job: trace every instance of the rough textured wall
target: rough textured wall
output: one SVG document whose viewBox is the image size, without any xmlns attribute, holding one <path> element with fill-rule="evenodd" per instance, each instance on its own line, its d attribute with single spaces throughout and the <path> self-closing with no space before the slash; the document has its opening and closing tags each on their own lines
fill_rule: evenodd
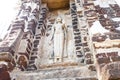
<svg viewBox="0 0 120 80">
<path fill-rule="evenodd" d="M 21 10 L 15 21 L 11 25 L 10 33 L 9 33 L 1 43 L 0 46 L 0 67 L 3 63 L 6 64 L 14 64 L 13 68 L 14 68 L 12 76 L 13 80 L 46 80 L 44 79 L 53 80 L 96 80 L 96 75 L 98 75 L 98 80 L 120 80 L 120 76 L 119 78 L 120 72 L 120 36 L 119 34 L 120 30 L 120 7 L 116 4 L 114 0 L 73 0 L 43 0 L 43 2 L 41 5 L 40 0 L 32 0 L 28 1 L 28 0 L 23 1 L 23 3 L 21 7 Z M 60 24 L 65 24 L 67 30 L 66 30 L 68 35 L 66 41 L 68 42 L 67 46 L 66 53 L 62 53 L 56 52 L 56 53 L 52 50 L 58 45 L 52 46 L 54 43 L 51 39 L 51 34 L 53 26 L 56 26 L 56 20 L 58 16 L 61 16 L 62 20 Z M 56 56 L 53 55 L 58 53 L 64 55 L 68 54 L 67 56 L 57 57 L 58 60 L 62 58 L 62 60 L 60 61 L 55 61 Z M 69 9 L 61 9 L 63 8 L 70 5 Z M 12 58 L 18 59 L 17 60 L 19 61 L 15 63 L 13 59 Z M 80 76 L 80 79 L 75 78 Z M 49 10 L 53 9 L 55 10 L 49 11 Z M 8 56 L 11 54 L 12 57 Z M 43 3 L 47 3 L 48 4 L 43 4 Z M 93 78 L 88 78 L 88 77 L 92 77 Z M 95 76 L 95 79 L 91 79 L 94 78 Z M 10 65 L 7 66 L 10 67 Z M 23 48 L 24 45 L 24 50 Z M 66 47 L 65 45 L 64 48 Z M 23 70 L 25 71 L 20 71 Z"/>
</svg>

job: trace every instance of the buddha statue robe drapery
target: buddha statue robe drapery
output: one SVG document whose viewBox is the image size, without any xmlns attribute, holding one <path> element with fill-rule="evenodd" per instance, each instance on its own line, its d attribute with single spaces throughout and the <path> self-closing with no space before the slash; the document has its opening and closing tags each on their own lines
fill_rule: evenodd
<svg viewBox="0 0 120 80">
<path fill-rule="evenodd" d="M 68 56 L 67 55 L 66 48 L 66 27 L 64 23 L 63 22 L 62 18 L 60 17 L 59 16 L 56 20 L 56 21 L 53 27 L 52 28 L 52 34 L 53 36 L 52 37 L 54 49 L 53 48 L 54 53 L 53 51 L 54 55 L 54 57 L 53 55 L 54 59 L 54 62 L 62 62 L 64 57 Z"/>
</svg>

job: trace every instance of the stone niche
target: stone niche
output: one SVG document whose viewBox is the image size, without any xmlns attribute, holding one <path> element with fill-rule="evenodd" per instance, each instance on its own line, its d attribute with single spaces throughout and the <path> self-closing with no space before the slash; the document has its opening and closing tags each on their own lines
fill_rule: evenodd
<svg viewBox="0 0 120 80">
<path fill-rule="evenodd" d="M 47 3 L 48 8 L 51 10 L 59 9 L 64 8 L 69 8 L 69 0 L 42 0 L 42 3 Z"/>
</svg>

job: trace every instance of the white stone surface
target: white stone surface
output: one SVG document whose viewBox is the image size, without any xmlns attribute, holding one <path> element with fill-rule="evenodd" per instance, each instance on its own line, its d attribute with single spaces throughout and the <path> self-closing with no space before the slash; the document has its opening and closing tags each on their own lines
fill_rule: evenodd
<svg viewBox="0 0 120 80">
<path fill-rule="evenodd" d="M 29 45 L 26 43 L 28 43 L 26 39 L 22 39 L 19 46 L 18 52 L 25 53 L 27 45 Z"/>
<path fill-rule="evenodd" d="M 120 17 L 115 17 L 117 18 L 112 18 L 112 20 L 117 22 L 120 21 Z"/>
<path fill-rule="evenodd" d="M 94 34 L 99 33 L 103 34 L 107 32 L 109 32 L 109 30 L 107 30 L 101 25 L 99 21 L 95 21 L 89 31 L 90 32 L 90 36 L 92 36 Z"/>
</svg>

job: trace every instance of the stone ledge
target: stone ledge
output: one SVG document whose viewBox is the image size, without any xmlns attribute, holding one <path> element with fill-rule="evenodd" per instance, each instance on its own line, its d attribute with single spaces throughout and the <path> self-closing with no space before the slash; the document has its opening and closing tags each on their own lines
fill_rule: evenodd
<svg viewBox="0 0 120 80">
<path fill-rule="evenodd" d="M 51 80 L 59 80 L 57 79 L 61 80 L 64 80 L 64 78 L 67 80 L 71 80 L 73 78 L 73 80 L 95 80 L 93 79 L 79 79 L 79 76 L 81 78 L 90 78 L 88 77 L 95 78 L 96 76 L 96 72 L 94 71 L 89 70 L 88 67 L 88 66 L 79 67 L 77 66 L 75 67 L 69 67 L 63 68 L 59 67 L 61 68 L 52 69 L 48 69 L 33 71 L 24 71 L 26 72 L 18 71 L 13 71 L 11 74 L 12 79 L 15 78 L 17 80 L 48 80 L 46 79 Z M 78 79 L 75 78 L 77 78 L 78 76 Z M 70 77 L 71 79 L 69 79 Z"/>
<path fill-rule="evenodd" d="M 63 67 L 74 66 L 78 66 L 78 63 L 72 62 L 74 63 L 70 62 L 72 63 L 68 62 L 63 62 L 65 63 L 55 63 L 51 64 L 41 65 L 38 67 L 41 69 L 45 69 L 52 68 Z"/>
</svg>

